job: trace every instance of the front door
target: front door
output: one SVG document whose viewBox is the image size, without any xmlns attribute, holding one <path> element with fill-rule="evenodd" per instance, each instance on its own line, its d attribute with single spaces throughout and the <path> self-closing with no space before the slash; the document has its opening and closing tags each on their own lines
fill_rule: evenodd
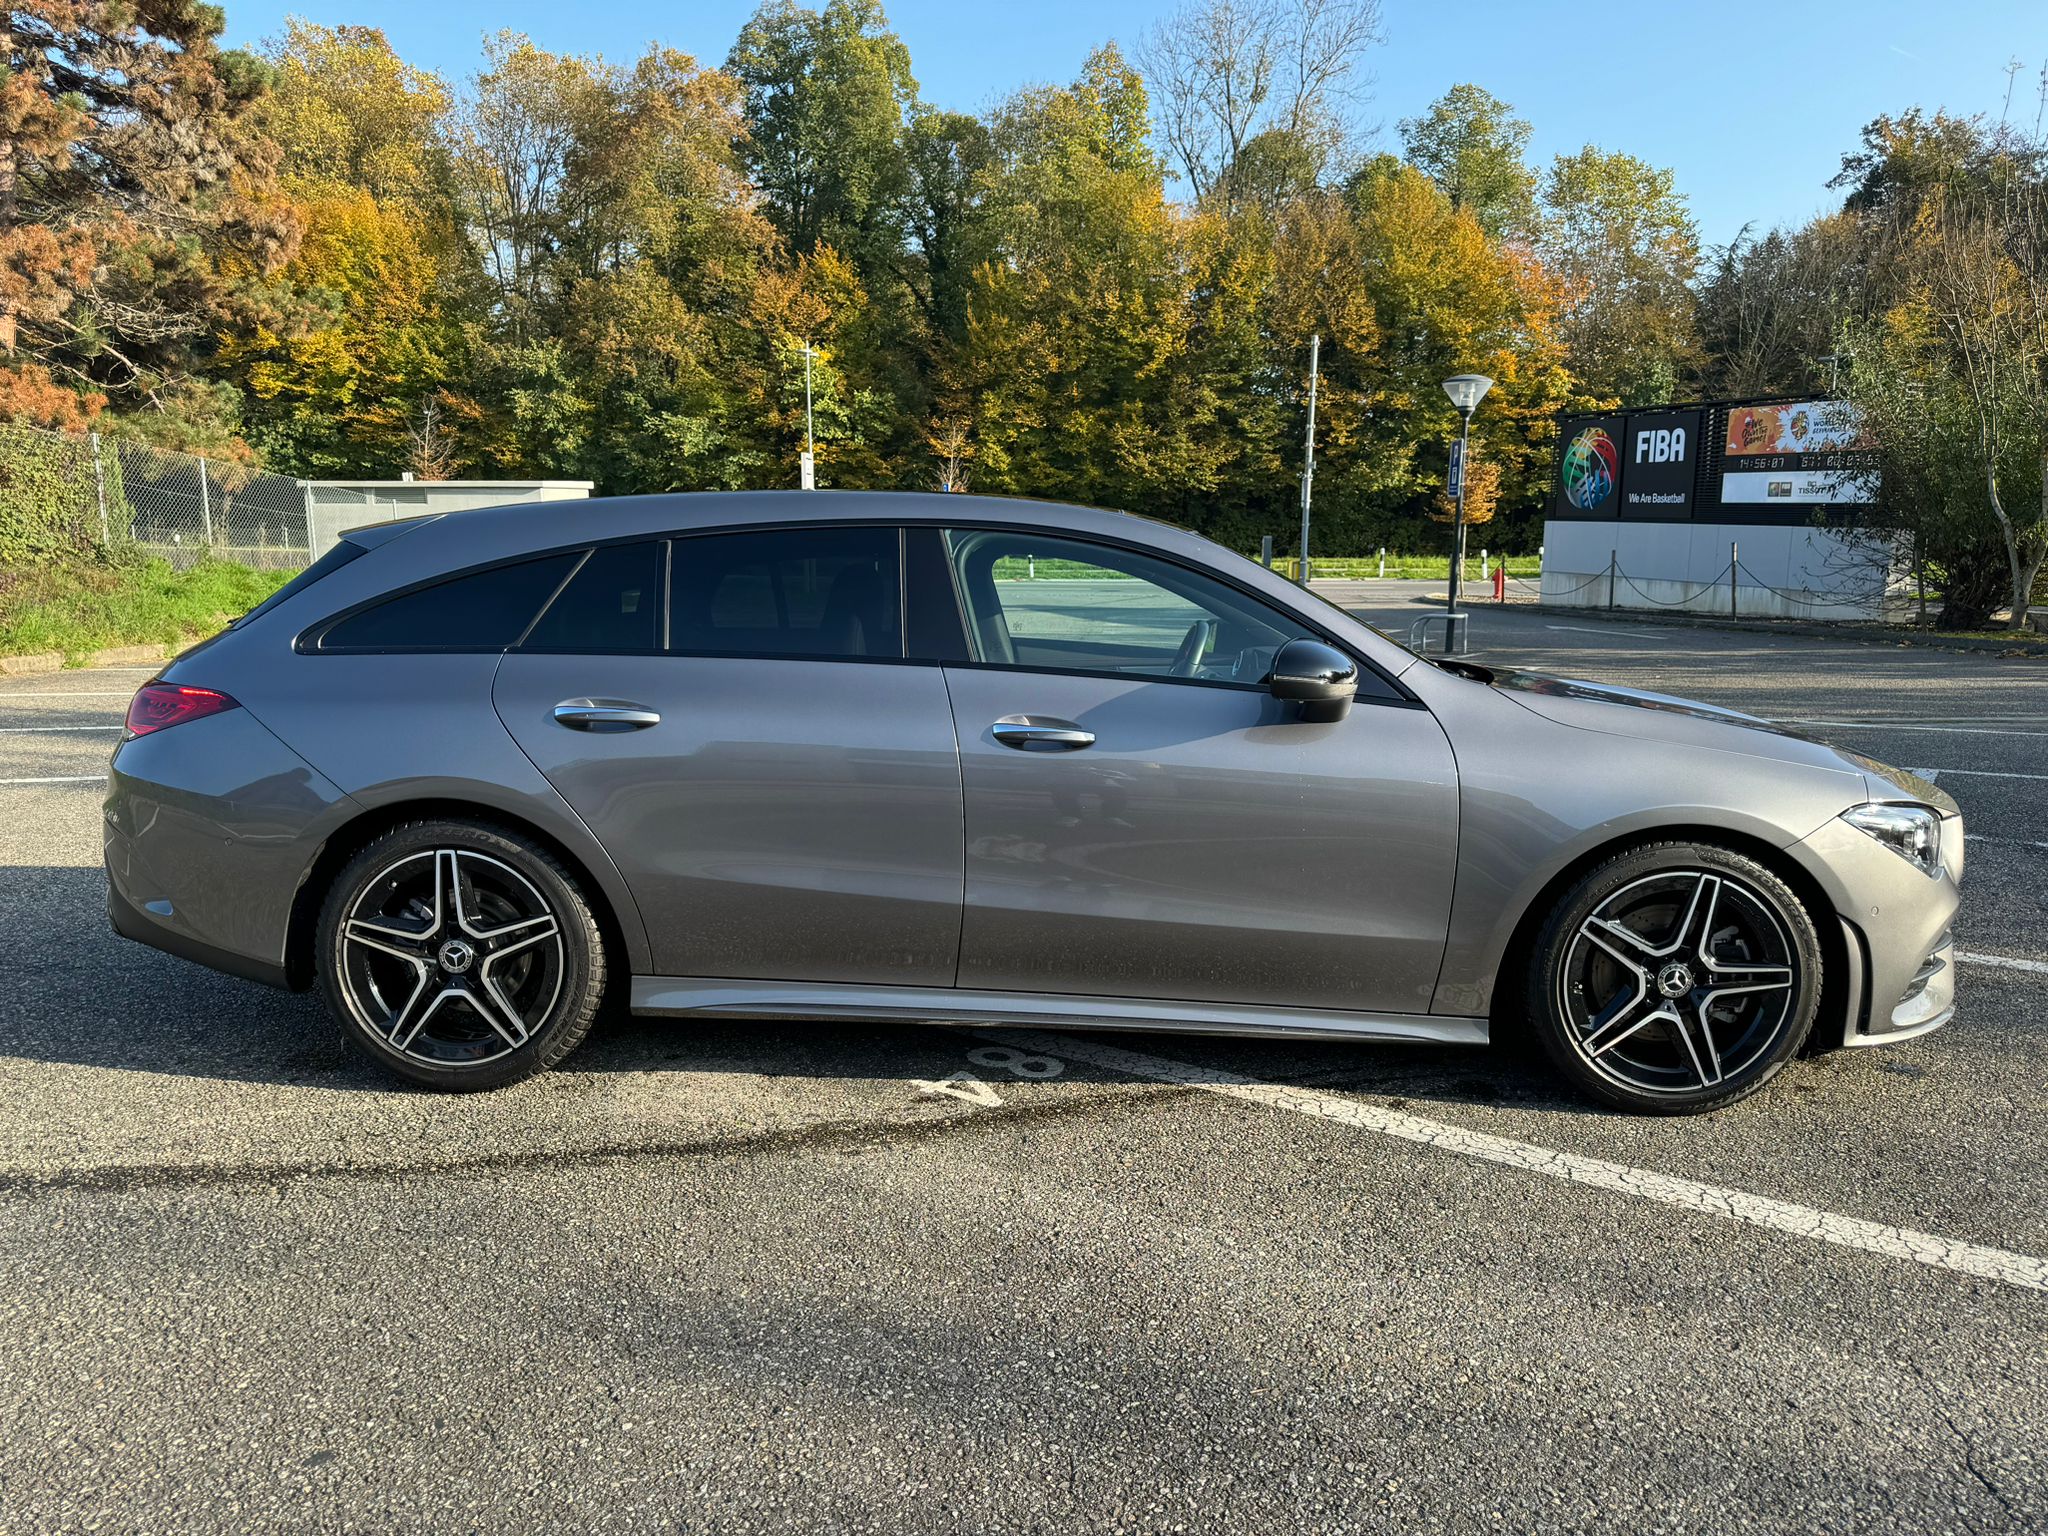
<svg viewBox="0 0 2048 1536">
<path fill-rule="evenodd" d="M 898 533 L 894 528 L 817 527 L 675 538 L 665 648 L 658 620 L 662 543 L 596 550 L 499 670 L 493 698 L 510 733 L 611 853 L 640 905 L 660 975 L 943 986 L 955 978 L 961 894 L 961 792 L 951 716 L 940 668 L 902 661 Z"/>
<path fill-rule="evenodd" d="M 962 987 L 1407 1013 L 1427 1012 L 1445 943 L 1456 853 L 1458 785 L 1450 745 L 1432 716 L 1363 668 L 1359 701 L 1341 722 L 1314 725 L 1260 687 L 1278 647 L 1308 627 L 1239 589 L 1159 558 L 1092 542 L 989 529 L 946 534 L 976 662 L 946 669 L 965 790 L 966 883 L 959 983 Z"/>
</svg>

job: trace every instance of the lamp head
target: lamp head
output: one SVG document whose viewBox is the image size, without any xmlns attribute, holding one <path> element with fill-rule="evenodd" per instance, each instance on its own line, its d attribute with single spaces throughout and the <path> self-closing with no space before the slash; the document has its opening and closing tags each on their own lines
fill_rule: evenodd
<svg viewBox="0 0 2048 1536">
<path fill-rule="evenodd" d="M 1444 381 L 1442 387 L 1453 404 L 1461 414 L 1469 416 L 1473 412 L 1492 386 L 1493 380 L 1486 376 L 1475 374 L 1460 374 Z"/>
</svg>

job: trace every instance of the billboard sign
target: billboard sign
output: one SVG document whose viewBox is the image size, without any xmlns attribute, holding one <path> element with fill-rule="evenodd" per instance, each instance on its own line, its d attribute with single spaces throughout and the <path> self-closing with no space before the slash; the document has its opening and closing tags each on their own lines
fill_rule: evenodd
<svg viewBox="0 0 2048 1536">
<path fill-rule="evenodd" d="M 1558 517 L 1565 519 L 1614 518 L 1618 513 L 1622 472 L 1623 418 L 1616 416 L 1580 420 L 1565 439 L 1560 452 L 1557 491 Z"/>
<path fill-rule="evenodd" d="M 1785 506 L 1863 505 L 1876 499 L 1876 455 L 1855 408 L 1844 402 L 1812 401 L 1731 406 L 1727 413 L 1720 501 L 1724 504 L 1775 504 Z"/>
<path fill-rule="evenodd" d="M 1691 515 L 1695 474 L 1701 446 L 1701 413 L 1697 411 L 1639 412 L 1628 417 L 1623 445 L 1621 513 L 1626 517 L 1679 519 Z"/>
</svg>

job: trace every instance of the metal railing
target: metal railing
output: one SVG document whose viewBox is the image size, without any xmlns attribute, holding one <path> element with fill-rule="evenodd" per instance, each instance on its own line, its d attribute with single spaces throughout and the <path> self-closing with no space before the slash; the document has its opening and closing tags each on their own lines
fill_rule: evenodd
<svg viewBox="0 0 2048 1536">
<path fill-rule="evenodd" d="M 68 547 L 131 543 L 182 568 L 209 557 L 267 569 L 296 569 L 312 558 L 312 505 L 305 483 L 230 460 L 210 459 L 99 433 L 66 434 L 33 427 L 0 425 L 0 535 L 12 534 L 53 552 Z"/>
</svg>

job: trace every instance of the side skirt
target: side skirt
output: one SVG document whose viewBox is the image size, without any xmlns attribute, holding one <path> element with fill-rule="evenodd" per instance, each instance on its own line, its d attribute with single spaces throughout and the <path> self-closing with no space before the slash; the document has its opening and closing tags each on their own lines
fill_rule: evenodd
<svg viewBox="0 0 2048 1536">
<path fill-rule="evenodd" d="M 662 1016 L 762 1017 L 920 1022 L 929 1024 L 1006 1025 L 1332 1039 L 1360 1039 L 1485 1046 L 1490 1036 L 1486 1018 L 1393 1014 L 1371 1014 L 1233 1004 L 918 987 L 677 977 L 638 976 L 632 979 L 632 1010 L 638 1014 Z"/>
</svg>

